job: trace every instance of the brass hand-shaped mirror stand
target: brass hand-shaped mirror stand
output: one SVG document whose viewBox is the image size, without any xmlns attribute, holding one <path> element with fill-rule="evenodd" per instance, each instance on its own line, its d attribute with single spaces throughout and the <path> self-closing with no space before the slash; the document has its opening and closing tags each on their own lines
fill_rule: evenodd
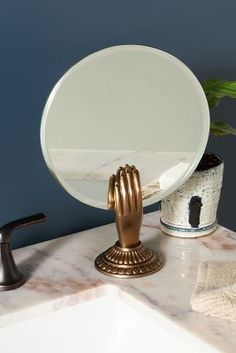
<svg viewBox="0 0 236 353">
<path fill-rule="evenodd" d="M 142 221 L 143 209 L 140 179 L 138 170 L 133 166 L 126 165 L 124 168 L 120 167 L 117 172 L 117 174 L 110 177 L 108 196 L 108 208 L 114 209 L 116 225 L 119 237 L 119 241 L 113 246 L 98 256 L 95 261 L 95 265 L 98 270 L 105 274 L 121 278 L 141 277 L 155 272 L 161 269 L 163 262 L 162 258 L 155 252 L 145 247 L 139 240 L 139 234 Z"/>
</svg>

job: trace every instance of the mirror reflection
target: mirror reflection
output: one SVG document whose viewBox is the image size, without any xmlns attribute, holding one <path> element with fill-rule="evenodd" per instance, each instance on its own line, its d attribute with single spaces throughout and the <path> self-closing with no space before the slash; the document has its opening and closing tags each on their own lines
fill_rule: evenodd
<svg viewBox="0 0 236 353">
<path fill-rule="evenodd" d="M 158 49 L 136 45 L 125 45 L 102 50 L 89 56 L 70 69 L 57 84 L 50 95 L 43 114 L 41 129 L 41 142 L 44 156 L 49 168 L 66 190 L 77 199 L 96 207 L 107 208 L 107 194 L 109 177 L 121 166 L 126 164 L 135 165 L 140 172 L 144 205 L 149 205 L 161 199 L 181 185 L 193 172 L 201 157 L 207 142 L 209 127 L 209 116 L 207 103 L 200 84 L 190 70 L 176 58 Z"/>
</svg>

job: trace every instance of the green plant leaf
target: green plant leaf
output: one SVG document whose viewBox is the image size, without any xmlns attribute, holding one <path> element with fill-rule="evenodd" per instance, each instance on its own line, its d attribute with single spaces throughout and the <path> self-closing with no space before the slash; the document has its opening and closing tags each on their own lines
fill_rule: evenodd
<svg viewBox="0 0 236 353">
<path fill-rule="evenodd" d="M 236 98 L 236 81 L 228 81 L 212 79 L 211 80 L 207 80 L 202 83 L 202 86 L 206 95 L 208 102 L 210 110 L 211 109 L 219 104 L 220 100 L 224 97 Z"/>
<path fill-rule="evenodd" d="M 225 97 L 236 98 L 236 81 L 230 81 L 211 79 L 209 80 L 205 80 L 202 84 L 208 103 L 210 109 L 217 107 L 221 99 Z M 236 135 L 236 129 L 231 126 L 225 122 L 212 122 L 210 127 L 211 131 L 214 135 L 221 136 L 230 134 L 232 135 Z"/>
<path fill-rule="evenodd" d="M 210 128 L 211 132 L 215 135 L 220 136 L 231 134 L 232 135 L 236 135 L 236 129 L 229 125 L 228 123 L 224 122 L 211 122 L 211 124 Z"/>
<path fill-rule="evenodd" d="M 209 104 L 209 109 L 211 109 L 219 105 L 220 100 L 221 99 L 213 96 L 207 96 L 208 106 Z"/>
</svg>

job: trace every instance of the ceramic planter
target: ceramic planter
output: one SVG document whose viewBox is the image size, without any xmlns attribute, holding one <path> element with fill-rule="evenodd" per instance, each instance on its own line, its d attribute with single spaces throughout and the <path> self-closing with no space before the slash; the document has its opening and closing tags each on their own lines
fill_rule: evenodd
<svg viewBox="0 0 236 353">
<path fill-rule="evenodd" d="M 223 162 L 221 158 L 214 154 L 207 153 L 203 155 L 202 159 L 193 175 L 177 190 L 161 201 L 161 228 L 167 234 L 179 237 L 189 237 L 193 238 L 206 235 L 214 231 L 217 226 L 217 212 L 220 196 L 223 177 Z"/>
</svg>

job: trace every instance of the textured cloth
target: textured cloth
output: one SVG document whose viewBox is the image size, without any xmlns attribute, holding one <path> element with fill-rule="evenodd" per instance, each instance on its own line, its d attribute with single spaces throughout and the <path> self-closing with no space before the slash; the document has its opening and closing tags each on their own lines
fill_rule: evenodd
<svg viewBox="0 0 236 353">
<path fill-rule="evenodd" d="M 192 296 L 191 301 L 192 309 L 195 311 L 225 319 L 231 320 L 236 322 L 236 262 L 218 262 L 214 263 L 200 263 L 198 270 L 197 283 Z"/>
</svg>

